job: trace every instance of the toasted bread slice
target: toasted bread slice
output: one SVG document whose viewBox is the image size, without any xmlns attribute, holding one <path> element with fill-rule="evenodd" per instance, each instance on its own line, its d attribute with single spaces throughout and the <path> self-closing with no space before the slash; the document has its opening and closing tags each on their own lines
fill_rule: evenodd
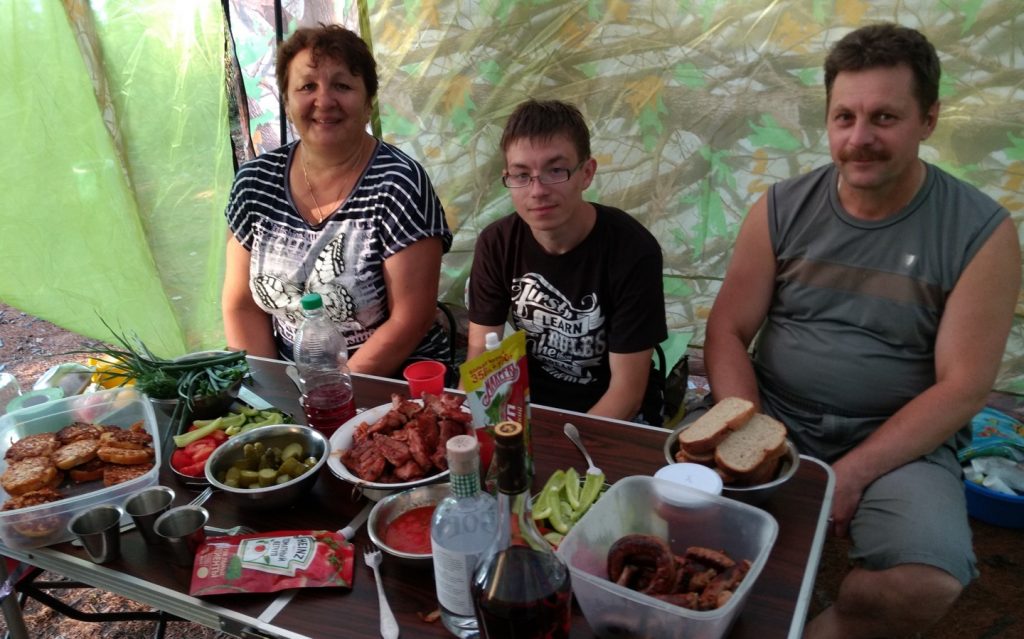
<svg viewBox="0 0 1024 639">
<path fill-rule="evenodd" d="M 71 481 L 77 484 L 92 481 L 103 479 L 104 471 L 108 464 L 97 457 L 86 463 L 72 468 L 68 471 Z"/>
<path fill-rule="evenodd" d="M 724 438 L 715 450 L 715 463 L 728 473 L 740 479 L 749 478 L 759 470 L 768 460 L 777 460 L 786 449 L 786 428 L 781 422 L 762 414 L 756 414 L 744 425 Z"/>
<path fill-rule="evenodd" d="M 108 487 L 134 479 L 143 475 L 153 468 L 154 463 L 146 463 L 131 465 L 122 465 L 113 463 L 108 465 L 104 468 L 103 475 L 103 480 L 104 486 Z"/>
<path fill-rule="evenodd" d="M 693 455 L 711 452 L 729 433 L 746 423 L 754 413 L 754 406 L 752 402 L 738 397 L 728 397 L 718 402 L 689 426 L 681 431 L 678 437 L 680 448 Z"/>
<path fill-rule="evenodd" d="M 50 487 L 55 487 L 64 478 L 48 456 L 46 457 L 29 457 L 11 463 L 0 478 L 0 484 L 9 496 L 16 496 Z"/>
<path fill-rule="evenodd" d="M 746 487 L 757 486 L 771 482 L 776 478 L 779 472 L 782 460 L 781 456 L 767 459 L 761 464 L 750 474 L 745 477 L 734 479 L 730 485 L 738 487 L 742 486 Z"/>
<path fill-rule="evenodd" d="M 57 449 L 50 457 L 59 470 L 68 470 L 88 462 L 95 458 L 98 448 L 100 447 L 99 440 L 93 439 L 78 439 Z"/>
<path fill-rule="evenodd" d="M 705 453 L 691 453 L 681 447 L 680 446 L 675 455 L 676 461 L 681 462 L 695 463 L 708 466 L 714 466 L 714 452 L 710 451 Z"/>
<path fill-rule="evenodd" d="M 23 437 L 12 444 L 5 454 L 5 459 L 12 461 L 18 461 L 29 458 L 36 457 L 47 457 L 59 447 L 59 443 L 56 437 L 53 433 L 39 433 Z"/>
</svg>

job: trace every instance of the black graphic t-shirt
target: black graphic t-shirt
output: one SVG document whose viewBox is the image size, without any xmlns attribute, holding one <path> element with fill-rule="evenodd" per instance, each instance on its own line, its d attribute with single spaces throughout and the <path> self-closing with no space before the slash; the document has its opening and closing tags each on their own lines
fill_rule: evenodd
<svg viewBox="0 0 1024 639">
<path fill-rule="evenodd" d="M 579 246 L 562 255 L 546 254 L 517 213 L 490 224 L 477 240 L 469 288 L 469 321 L 482 325 L 502 325 L 508 320 L 517 329 L 524 329 L 527 339 L 531 401 L 586 413 L 602 396 L 610 383 L 609 352 L 630 353 L 650 348 L 667 338 L 662 281 L 662 252 L 656 240 L 641 224 L 619 209 L 596 204 L 597 218 L 593 229 Z"/>
</svg>

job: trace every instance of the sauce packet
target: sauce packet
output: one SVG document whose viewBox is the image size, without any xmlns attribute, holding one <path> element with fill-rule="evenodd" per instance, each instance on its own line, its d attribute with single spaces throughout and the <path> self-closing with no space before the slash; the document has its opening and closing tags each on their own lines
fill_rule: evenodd
<svg viewBox="0 0 1024 639">
<path fill-rule="evenodd" d="M 194 596 L 221 594 L 262 593 L 294 588 L 325 587 L 352 587 L 354 548 L 339 532 L 319 530 L 277 531 L 228 536 L 209 537 L 197 548 L 189 593 Z"/>
<path fill-rule="evenodd" d="M 533 476 L 533 462 L 529 420 L 529 388 L 525 331 L 520 330 L 511 334 L 498 344 L 460 366 L 460 373 L 466 396 L 466 405 L 472 413 L 474 427 L 480 444 L 481 472 L 487 479 L 485 483 L 487 490 L 493 493 L 493 482 L 489 468 L 493 453 L 494 444 L 491 432 L 494 426 L 503 421 L 514 421 L 523 424 L 528 473 Z"/>
</svg>

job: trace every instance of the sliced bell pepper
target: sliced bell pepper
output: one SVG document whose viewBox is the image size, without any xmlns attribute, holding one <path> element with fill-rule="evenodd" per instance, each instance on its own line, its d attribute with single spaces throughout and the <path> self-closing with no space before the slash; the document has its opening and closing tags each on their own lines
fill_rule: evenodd
<svg viewBox="0 0 1024 639">
<path fill-rule="evenodd" d="M 575 468 L 570 467 L 565 472 L 564 486 L 566 498 L 568 502 L 573 509 L 579 508 L 580 502 L 580 478 Z"/>
<path fill-rule="evenodd" d="M 589 508 L 598 497 L 604 485 L 605 477 L 604 473 L 597 473 L 593 474 L 587 473 L 583 486 L 580 492 L 579 501 L 579 505 L 574 514 L 574 521 L 579 519 Z"/>
</svg>

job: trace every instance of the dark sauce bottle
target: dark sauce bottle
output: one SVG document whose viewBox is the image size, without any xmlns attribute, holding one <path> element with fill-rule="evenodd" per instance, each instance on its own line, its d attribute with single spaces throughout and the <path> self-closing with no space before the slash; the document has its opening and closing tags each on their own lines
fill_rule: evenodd
<svg viewBox="0 0 1024 639">
<path fill-rule="evenodd" d="M 495 427 L 495 463 L 498 467 L 498 510 L 497 535 L 494 542 L 482 557 L 475 571 L 472 590 L 481 636 L 490 639 L 568 638 L 571 620 L 571 583 L 568 569 L 535 527 L 531 514 L 530 495 L 522 426 L 514 422 L 502 422 Z"/>
</svg>

